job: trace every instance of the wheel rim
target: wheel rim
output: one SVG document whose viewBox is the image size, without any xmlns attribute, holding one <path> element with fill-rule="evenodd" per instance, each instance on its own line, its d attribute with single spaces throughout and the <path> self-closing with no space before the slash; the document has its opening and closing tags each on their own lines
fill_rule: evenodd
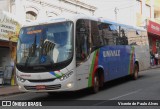
<svg viewBox="0 0 160 109">
<path fill-rule="evenodd" d="M 97 76 L 95 76 L 94 81 L 94 91 L 97 92 L 98 92 L 99 88 L 99 80 Z"/>
<path fill-rule="evenodd" d="M 137 79 L 138 77 L 138 70 L 136 66 L 135 68 L 134 79 Z"/>
</svg>

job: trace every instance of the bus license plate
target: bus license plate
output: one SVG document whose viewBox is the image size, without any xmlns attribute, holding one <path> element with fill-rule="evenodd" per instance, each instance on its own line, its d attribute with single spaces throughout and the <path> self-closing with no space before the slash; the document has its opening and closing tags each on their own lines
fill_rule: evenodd
<svg viewBox="0 0 160 109">
<path fill-rule="evenodd" d="M 37 85 L 36 88 L 38 90 L 44 90 L 46 87 L 43 85 Z"/>
</svg>

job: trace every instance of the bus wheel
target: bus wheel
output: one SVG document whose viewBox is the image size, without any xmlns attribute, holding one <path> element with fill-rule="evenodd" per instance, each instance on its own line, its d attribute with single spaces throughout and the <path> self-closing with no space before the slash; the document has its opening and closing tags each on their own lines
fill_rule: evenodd
<svg viewBox="0 0 160 109">
<path fill-rule="evenodd" d="M 133 78 L 134 80 L 138 79 L 138 73 L 139 71 L 137 63 L 136 65 L 135 63 L 134 68 Z"/>
<path fill-rule="evenodd" d="M 96 73 L 96 75 L 94 77 L 94 81 L 93 90 L 92 88 L 93 93 L 97 93 L 99 91 L 100 83 L 98 73 Z"/>
<path fill-rule="evenodd" d="M 51 96 L 56 95 L 58 93 L 56 92 L 48 92 L 48 95 Z"/>
</svg>

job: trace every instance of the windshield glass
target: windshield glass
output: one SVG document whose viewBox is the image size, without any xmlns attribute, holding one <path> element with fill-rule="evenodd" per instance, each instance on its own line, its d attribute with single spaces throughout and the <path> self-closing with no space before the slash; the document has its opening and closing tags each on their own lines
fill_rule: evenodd
<svg viewBox="0 0 160 109">
<path fill-rule="evenodd" d="M 73 35 L 72 31 L 73 27 L 73 23 L 71 22 L 64 22 L 60 23 L 44 25 L 41 25 L 29 27 L 26 27 L 21 29 L 17 47 L 17 68 L 21 69 L 21 70 L 25 68 L 26 70 L 29 66 L 33 70 L 39 69 L 39 70 L 51 68 L 53 69 L 54 65 L 59 64 L 57 63 L 62 63 L 72 58 L 73 54 Z"/>
</svg>

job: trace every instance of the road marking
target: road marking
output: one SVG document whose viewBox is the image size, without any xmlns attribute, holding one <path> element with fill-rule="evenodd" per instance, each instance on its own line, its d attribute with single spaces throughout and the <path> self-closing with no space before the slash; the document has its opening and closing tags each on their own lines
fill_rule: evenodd
<svg viewBox="0 0 160 109">
<path fill-rule="evenodd" d="M 134 91 L 123 95 L 119 96 L 109 99 L 110 100 L 114 100 L 127 96 L 138 92 L 142 90 L 143 89 L 139 89 L 139 90 Z M 106 102 L 108 102 L 108 100 L 105 100 L 105 101 L 94 104 L 94 106 L 100 105 Z"/>
<path fill-rule="evenodd" d="M 115 100 L 123 97 L 126 96 L 136 93 L 142 90 L 143 89 L 139 89 L 139 90 L 134 91 L 120 96 L 110 99 L 108 100 Z"/>
</svg>

